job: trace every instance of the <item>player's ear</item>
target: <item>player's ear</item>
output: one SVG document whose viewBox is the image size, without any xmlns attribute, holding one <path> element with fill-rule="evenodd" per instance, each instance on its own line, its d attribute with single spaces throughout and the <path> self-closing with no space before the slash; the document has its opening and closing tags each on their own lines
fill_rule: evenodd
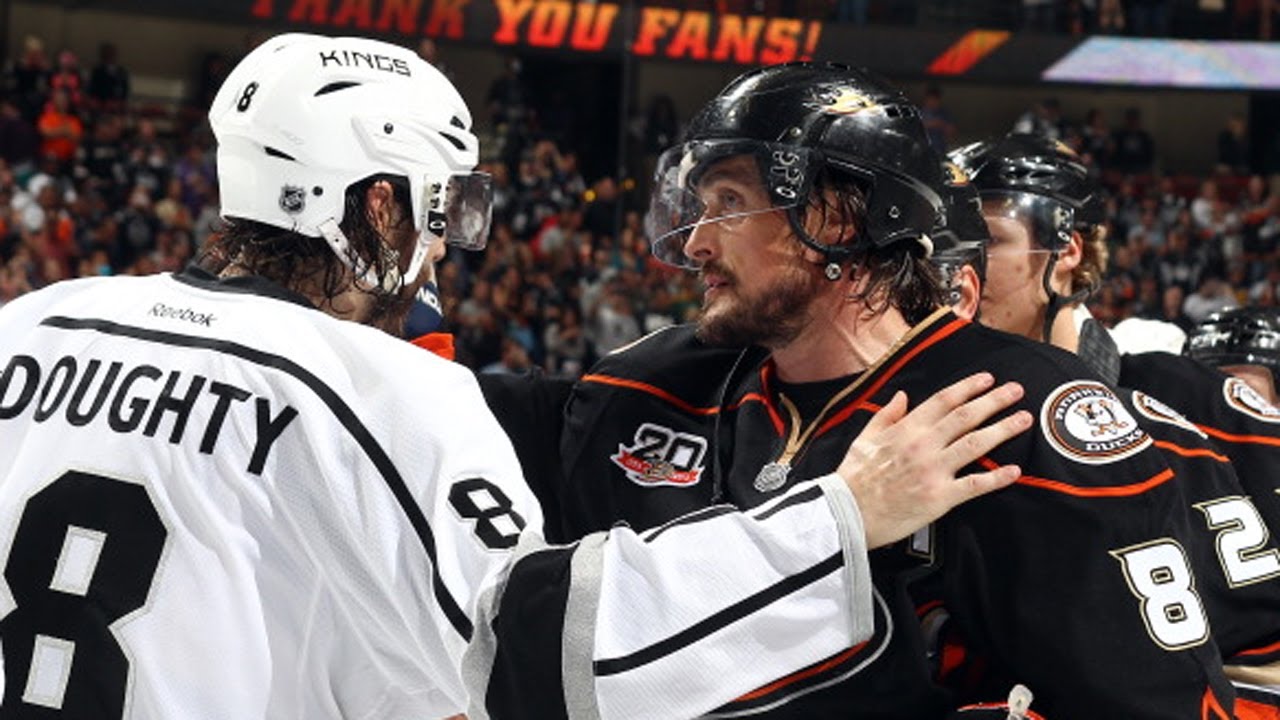
<svg viewBox="0 0 1280 720">
<path fill-rule="evenodd" d="M 1072 232 L 1070 241 L 1063 246 L 1058 252 L 1057 260 L 1053 270 L 1053 283 L 1056 288 L 1071 292 L 1073 275 L 1083 259 L 1083 239 L 1079 232 Z"/>
</svg>

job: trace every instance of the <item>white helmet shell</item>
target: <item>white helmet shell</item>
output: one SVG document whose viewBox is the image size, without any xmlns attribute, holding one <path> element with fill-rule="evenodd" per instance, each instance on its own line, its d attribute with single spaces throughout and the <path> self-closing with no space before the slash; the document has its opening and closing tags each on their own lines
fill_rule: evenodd
<svg viewBox="0 0 1280 720">
<path fill-rule="evenodd" d="M 343 260 L 361 276 L 362 270 L 338 227 L 343 219 L 345 192 L 354 183 L 381 174 L 403 177 L 408 182 L 414 223 L 421 234 L 406 276 L 415 277 L 432 234 L 443 236 L 446 188 L 452 175 L 469 174 L 478 162 L 478 141 L 471 131 L 471 116 L 460 94 L 442 73 L 408 49 L 372 39 L 291 33 L 277 36 L 259 45 L 232 70 L 214 99 L 208 116 L 218 142 L 217 161 L 223 216 L 257 221 L 313 237 L 325 237 Z"/>
</svg>

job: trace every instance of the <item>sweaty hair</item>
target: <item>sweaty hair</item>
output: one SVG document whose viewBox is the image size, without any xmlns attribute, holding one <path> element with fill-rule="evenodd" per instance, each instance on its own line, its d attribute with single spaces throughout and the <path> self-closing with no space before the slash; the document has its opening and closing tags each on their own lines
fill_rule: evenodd
<svg viewBox="0 0 1280 720">
<path fill-rule="evenodd" d="M 1104 225 L 1094 225 L 1080 233 L 1082 240 L 1082 259 L 1073 271 L 1071 279 L 1073 291 L 1088 288 L 1090 296 L 1101 286 L 1109 258 L 1109 249 L 1106 243 L 1107 230 Z"/>
<path fill-rule="evenodd" d="M 218 242 L 217 254 L 225 264 L 234 264 L 250 274 L 263 277 L 290 289 L 313 288 L 328 304 L 348 289 L 351 282 L 349 270 L 323 238 L 305 236 L 293 231 L 242 218 L 227 218 Z M 391 180 L 396 201 L 402 205 L 404 222 L 412 222 L 407 182 L 376 175 L 351 185 L 345 195 L 344 215 L 340 226 L 352 249 L 363 262 L 370 263 L 375 277 L 381 278 L 394 269 L 398 256 L 389 250 L 368 216 L 365 203 L 366 190 L 379 179 Z M 372 288 L 360 288 L 376 298 L 375 312 L 402 304 L 396 297 Z M 214 270 L 202 259 L 206 269 Z"/>
<path fill-rule="evenodd" d="M 844 262 L 865 278 L 864 289 L 850 296 L 851 300 L 865 302 L 869 311 L 879 313 L 890 307 L 896 308 L 910 324 L 916 324 L 945 303 L 946 295 L 945 283 L 936 267 L 924 258 L 924 246 L 913 240 L 903 240 L 878 248 L 872 243 L 861 243 Z M 865 233 L 867 208 L 865 191 L 858 180 L 847 174 L 827 167 L 816 177 L 806 212 L 825 218 L 834 215 L 842 225 L 837 245 L 850 243 Z"/>
</svg>

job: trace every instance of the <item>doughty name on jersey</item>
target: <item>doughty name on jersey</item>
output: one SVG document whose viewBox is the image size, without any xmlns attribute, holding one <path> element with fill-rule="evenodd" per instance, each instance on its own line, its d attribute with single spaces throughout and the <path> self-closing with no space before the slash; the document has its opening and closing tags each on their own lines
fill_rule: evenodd
<svg viewBox="0 0 1280 720">
<path fill-rule="evenodd" d="M 261 474 L 271 448 L 298 414 L 296 409 L 288 405 L 273 413 L 270 400 L 228 383 L 176 370 L 167 372 L 151 364 L 126 365 L 118 360 L 91 359 L 84 363 L 67 354 L 46 367 L 31 355 L 15 355 L 9 359 L 0 375 L 0 421 L 11 420 L 29 412 L 38 424 L 60 416 L 72 427 L 84 427 L 96 422 L 118 433 L 142 432 L 147 438 L 156 436 L 167 413 L 173 417 L 168 440 L 173 445 L 198 436 L 200 453 L 212 454 L 230 412 L 247 412 L 251 404 L 256 435 L 247 467 L 249 473 Z M 188 434 L 188 424 L 198 403 L 208 421 L 201 427 Z"/>
</svg>

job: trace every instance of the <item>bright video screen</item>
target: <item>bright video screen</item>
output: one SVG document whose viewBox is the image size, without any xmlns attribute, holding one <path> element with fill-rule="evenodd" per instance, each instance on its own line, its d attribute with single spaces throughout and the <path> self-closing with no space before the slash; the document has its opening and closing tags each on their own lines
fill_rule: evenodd
<svg viewBox="0 0 1280 720">
<path fill-rule="evenodd" d="M 1280 89 L 1280 43 L 1146 39 L 1127 39 L 1101 37 L 1088 39 L 1046 70 L 1041 77 L 1047 81 L 1197 88 L 1248 89 Z"/>
</svg>

